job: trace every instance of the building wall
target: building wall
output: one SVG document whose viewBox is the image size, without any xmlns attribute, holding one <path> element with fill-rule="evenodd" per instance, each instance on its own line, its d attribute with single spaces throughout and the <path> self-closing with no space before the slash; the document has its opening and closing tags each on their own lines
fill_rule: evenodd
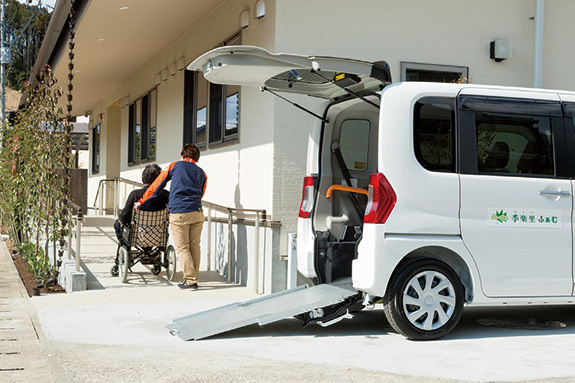
<svg viewBox="0 0 575 383">
<path fill-rule="evenodd" d="M 452 0 L 432 1 L 410 0 L 266 0 L 266 17 L 256 21 L 253 16 L 255 0 L 229 0 L 152 60 L 99 105 L 92 108 L 93 115 L 105 113 L 108 106 L 121 99 L 125 105 L 131 103 L 155 87 L 154 76 L 184 55 L 186 65 L 205 52 L 217 46 L 239 31 L 238 23 L 239 15 L 245 9 L 251 9 L 250 26 L 241 32 L 242 44 L 260 46 L 276 52 L 349 57 L 371 61 L 385 60 L 389 63 L 394 81 L 399 81 L 401 61 L 469 67 L 469 76 L 474 84 L 495 84 L 530 87 L 533 79 L 533 52 L 535 0 Z M 308 135 L 314 118 L 280 100 L 253 87 L 242 87 L 241 93 L 239 142 L 204 151 L 199 163 L 209 176 L 205 200 L 222 205 L 240 208 L 266 209 L 271 218 L 282 222 L 278 255 L 287 254 L 287 234 L 296 230 L 298 206 L 300 202 Z M 545 3 L 544 69 L 543 87 L 575 90 L 575 77 L 569 75 L 569 66 L 575 57 L 575 45 L 570 36 L 570 17 L 575 11 L 575 2 L 568 0 L 552 0 Z M 158 85 L 157 162 L 164 166 L 178 158 L 182 144 L 184 71 L 180 71 Z M 140 180 L 141 167 L 127 166 L 128 108 L 124 106 L 121 112 L 121 177 Z M 489 43 L 497 38 L 513 41 L 513 58 L 498 63 L 489 58 Z M 289 95 L 290 99 L 313 110 L 320 102 L 309 97 Z M 101 170 L 106 168 L 106 148 L 103 144 Z M 106 126 L 104 122 L 102 132 L 102 142 L 106 142 Z"/>
<path fill-rule="evenodd" d="M 533 82 L 533 57 L 535 0 L 480 1 L 462 0 L 423 1 L 419 0 L 353 0 L 276 0 L 276 51 L 302 54 L 346 57 L 372 61 L 384 60 L 389 63 L 394 81 L 400 81 L 401 62 L 464 66 L 469 68 L 469 76 L 473 83 L 531 87 Z M 300 202 L 302 178 L 305 173 L 305 163 L 302 158 L 303 152 L 296 148 L 306 148 L 308 134 L 313 118 L 281 101 L 275 101 L 274 130 L 274 217 L 282 221 L 281 253 L 287 252 L 287 233 L 295 231 L 297 223 L 296 213 Z M 575 90 L 575 76 L 569 76 L 569 63 L 575 59 L 575 43 L 567 31 L 571 29 L 570 16 L 575 13 L 575 2 L 567 0 L 545 2 L 543 87 Z M 497 63 L 489 57 L 490 42 L 496 39 L 510 40 L 513 44 L 513 58 Z M 319 102 L 297 97 L 297 102 L 313 109 Z"/>
</svg>

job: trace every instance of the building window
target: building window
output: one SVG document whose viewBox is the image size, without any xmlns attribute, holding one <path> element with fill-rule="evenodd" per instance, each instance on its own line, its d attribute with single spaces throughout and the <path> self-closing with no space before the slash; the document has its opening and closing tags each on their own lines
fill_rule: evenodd
<svg viewBox="0 0 575 383">
<path fill-rule="evenodd" d="M 92 174 L 98 174 L 100 167 L 100 125 L 98 124 L 93 128 L 92 133 Z"/>
<path fill-rule="evenodd" d="M 187 71 L 185 75 L 184 115 L 184 130 L 183 135 L 184 143 L 192 143 L 201 148 L 207 148 L 216 146 L 220 144 L 237 141 L 239 130 L 239 117 L 240 87 L 233 85 L 210 84 L 201 73 Z M 222 46 L 240 44 L 240 39 L 238 35 L 222 44 Z"/>
<path fill-rule="evenodd" d="M 461 78 L 469 78 L 468 67 L 427 64 L 414 63 L 408 62 L 401 62 L 401 81 L 441 82 L 449 83 L 456 82 Z"/>
<path fill-rule="evenodd" d="M 128 163 L 131 165 L 136 165 L 141 163 L 154 161 L 156 158 L 156 142 L 157 120 L 156 116 L 157 102 L 157 91 L 153 90 L 129 106 L 129 134 Z"/>
</svg>

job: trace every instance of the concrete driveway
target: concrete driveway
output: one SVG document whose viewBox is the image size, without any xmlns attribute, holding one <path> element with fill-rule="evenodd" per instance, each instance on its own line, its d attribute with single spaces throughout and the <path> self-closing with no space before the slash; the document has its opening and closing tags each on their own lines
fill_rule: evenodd
<svg viewBox="0 0 575 383">
<path fill-rule="evenodd" d="M 270 382 L 274 381 L 291 382 L 478 382 L 523 381 L 548 382 L 575 382 L 575 307 L 513 308 L 506 310 L 466 310 L 458 327 L 444 339 L 430 342 L 411 342 L 392 332 L 385 321 L 381 306 L 355 314 L 353 319 L 347 319 L 326 328 L 315 326 L 302 328 L 298 319 L 287 319 L 261 327 L 254 325 L 198 341 L 185 342 L 169 334 L 165 326 L 177 318 L 224 305 L 259 297 L 250 289 L 225 283 L 216 273 L 200 272 L 200 290 L 182 291 L 162 276 L 156 277 L 144 266 L 138 264 L 125 285 L 109 274 L 115 248 L 110 229 L 103 227 L 85 227 L 82 239 L 84 260 L 90 271 L 90 291 L 35 297 L 30 300 L 37 314 L 38 328 L 57 382 Z"/>
<path fill-rule="evenodd" d="M 186 342 L 170 335 L 165 326 L 176 318 L 230 303 L 254 298 L 255 294 L 242 287 L 231 287 L 222 282 L 206 282 L 198 292 L 180 291 L 176 286 L 162 285 L 160 280 L 157 285 L 134 289 L 122 287 L 64 295 L 33 298 L 41 327 L 66 381 L 83 382 L 120 381 L 127 382 L 188 381 L 193 378 L 203 381 L 382 381 L 509 381 L 548 380 L 554 378 L 559 382 L 575 381 L 575 365 L 570 361 L 575 354 L 575 313 L 573 308 L 490 310 L 468 310 L 456 330 L 442 340 L 430 342 L 412 342 L 392 332 L 384 321 L 381 308 L 361 312 L 348 319 L 326 328 L 315 326 L 302 328 L 298 319 L 287 319 L 260 328 L 254 325 L 202 340 Z M 150 285 L 154 276 L 144 277 Z M 487 326 L 478 322 L 499 325 L 503 327 Z"/>
</svg>

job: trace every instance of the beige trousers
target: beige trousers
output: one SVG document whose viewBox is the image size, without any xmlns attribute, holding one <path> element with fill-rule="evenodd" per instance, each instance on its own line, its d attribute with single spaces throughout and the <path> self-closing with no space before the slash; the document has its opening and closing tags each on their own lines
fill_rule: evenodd
<svg viewBox="0 0 575 383">
<path fill-rule="evenodd" d="M 204 220 L 204 215 L 202 211 L 198 211 L 185 213 L 170 213 L 170 226 L 177 255 L 179 259 L 181 268 L 183 271 L 183 281 L 190 285 L 197 283 L 201 256 L 200 242 L 202 229 Z"/>
</svg>

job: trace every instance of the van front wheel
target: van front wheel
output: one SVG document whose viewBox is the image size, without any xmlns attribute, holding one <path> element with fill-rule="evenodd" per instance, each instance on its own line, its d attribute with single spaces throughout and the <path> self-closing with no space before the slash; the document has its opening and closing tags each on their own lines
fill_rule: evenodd
<svg viewBox="0 0 575 383">
<path fill-rule="evenodd" d="M 395 330 L 409 339 L 418 340 L 432 340 L 440 338 L 449 333 L 457 324 L 462 314 L 464 290 L 460 280 L 454 271 L 443 263 L 433 259 L 421 259 L 408 264 L 395 278 L 388 293 L 384 299 L 384 311 L 389 322 Z"/>
</svg>

